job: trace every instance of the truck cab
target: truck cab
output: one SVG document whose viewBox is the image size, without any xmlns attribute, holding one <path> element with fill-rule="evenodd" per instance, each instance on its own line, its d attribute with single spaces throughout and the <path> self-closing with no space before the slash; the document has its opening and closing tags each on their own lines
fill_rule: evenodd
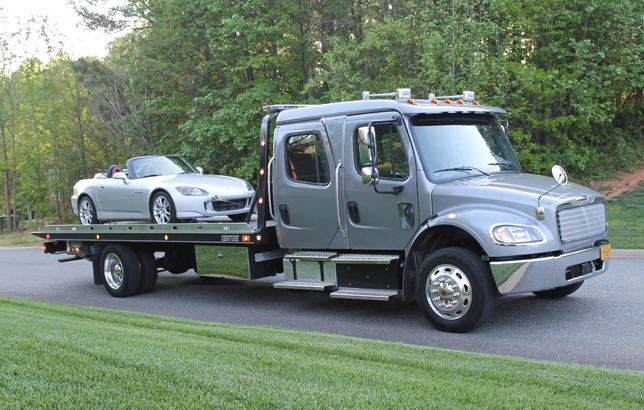
<svg viewBox="0 0 644 410">
<path fill-rule="evenodd" d="M 281 248 L 289 250 L 285 258 L 286 282 L 275 286 L 299 288 L 316 287 L 336 289 L 337 297 L 399 295 L 406 299 L 416 298 L 425 315 L 439 329 L 464 332 L 478 325 L 492 313 L 494 296 L 530 292 L 546 297 L 562 297 L 577 290 L 583 281 L 606 271 L 610 246 L 606 240 L 607 228 L 604 198 L 597 192 L 569 182 L 561 167 L 554 167 L 555 178 L 525 174 L 509 142 L 504 109 L 480 105 L 469 90 L 460 95 L 413 100 L 407 88 L 388 94 L 373 95 L 363 92 L 363 100 L 284 109 L 278 105 L 266 108 L 275 114 L 273 153 L 270 163 L 271 214 L 276 221 L 277 240 Z"/>
</svg>

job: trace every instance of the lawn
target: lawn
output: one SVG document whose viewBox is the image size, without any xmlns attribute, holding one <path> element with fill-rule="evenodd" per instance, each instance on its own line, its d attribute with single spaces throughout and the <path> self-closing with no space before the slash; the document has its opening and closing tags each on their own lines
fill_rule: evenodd
<svg viewBox="0 0 644 410">
<path fill-rule="evenodd" d="M 644 404 L 644 373 L 476 354 L 272 328 L 237 326 L 189 321 L 157 316 L 0 297 L 0 407 L 5 408 L 231 408 L 247 409 L 260 408 L 442 408 L 582 408 L 586 409 L 617 408 L 641 408 Z"/>
<path fill-rule="evenodd" d="M 616 198 L 608 201 L 607 214 L 609 225 L 609 239 L 614 249 L 644 249 L 644 181 L 642 181 L 636 190 L 629 191 L 622 194 Z"/>
</svg>

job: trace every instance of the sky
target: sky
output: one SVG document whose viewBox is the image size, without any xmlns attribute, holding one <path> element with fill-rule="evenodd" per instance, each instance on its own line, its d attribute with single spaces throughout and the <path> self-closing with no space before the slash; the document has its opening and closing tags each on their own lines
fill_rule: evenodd
<svg viewBox="0 0 644 410">
<path fill-rule="evenodd" d="M 0 0 L 0 35 L 10 39 L 9 48 L 14 54 L 18 54 L 21 58 L 30 57 L 38 57 L 44 61 L 48 60 L 45 42 L 41 40 L 37 40 L 32 37 L 29 41 L 13 39 L 5 33 L 15 32 L 19 29 L 25 30 L 31 17 L 35 17 L 40 20 L 44 17 L 48 18 L 47 31 L 53 35 L 57 42 L 62 42 L 64 51 L 73 58 L 78 58 L 86 56 L 104 57 L 107 53 L 108 43 L 119 35 L 108 35 L 100 31 L 90 31 L 80 24 L 82 19 L 76 15 L 71 5 L 67 4 L 67 0 Z"/>
</svg>

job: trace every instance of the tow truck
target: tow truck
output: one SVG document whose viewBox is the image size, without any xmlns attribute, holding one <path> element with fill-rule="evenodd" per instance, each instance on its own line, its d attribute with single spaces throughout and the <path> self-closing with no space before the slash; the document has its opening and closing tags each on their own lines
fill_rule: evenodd
<svg viewBox="0 0 644 410">
<path fill-rule="evenodd" d="M 253 211 L 244 222 L 206 221 L 170 224 L 116 223 L 93 225 L 49 225 L 34 234 L 44 239 L 45 253 L 70 255 L 60 261 L 83 259 L 92 262 L 93 280 L 117 298 L 153 291 L 159 271 L 181 273 L 192 269 L 203 276 L 214 274 L 197 261 L 229 247 L 241 248 L 245 256 L 244 279 L 251 280 L 275 276 L 274 287 L 326 292 L 330 297 L 382 301 L 393 299 L 416 300 L 421 311 L 436 329 L 451 332 L 468 332 L 485 322 L 493 313 L 496 296 L 529 293 L 548 298 L 561 298 L 574 292 L 587 280 L 607 271 L 611 248 L 608 242 L 605 201 L 600 193 L 570 182 L 563 168 L 553 165 L 553 178 L 524 173 L 509 142 L 507 112 L 501 108 L 481 105 L 470 90 L 459 95 L 413 99 L 410 89 L 399 89 L 392 93 L 374 94 L 365 91 L 360 100 L 314 105 L 266 105 L 260 136 L 259 180 L 252 206 Z"/>
</svg>

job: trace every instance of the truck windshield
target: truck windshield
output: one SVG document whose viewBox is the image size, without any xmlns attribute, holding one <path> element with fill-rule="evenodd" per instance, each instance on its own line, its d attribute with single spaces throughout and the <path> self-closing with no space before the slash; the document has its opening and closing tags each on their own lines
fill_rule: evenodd
<svg viewBox="0 0 644 410">
<path fill-rule="evenodd" d="M 431 180 L 437 182 L 502 172 L 520 172 L 521 168 L 504 131 L 494 116 L 485 114 L 452 114 L 434 115 L 417 115 L 411 118 L 411 131 L 427 176 Z"/>
</svg>

